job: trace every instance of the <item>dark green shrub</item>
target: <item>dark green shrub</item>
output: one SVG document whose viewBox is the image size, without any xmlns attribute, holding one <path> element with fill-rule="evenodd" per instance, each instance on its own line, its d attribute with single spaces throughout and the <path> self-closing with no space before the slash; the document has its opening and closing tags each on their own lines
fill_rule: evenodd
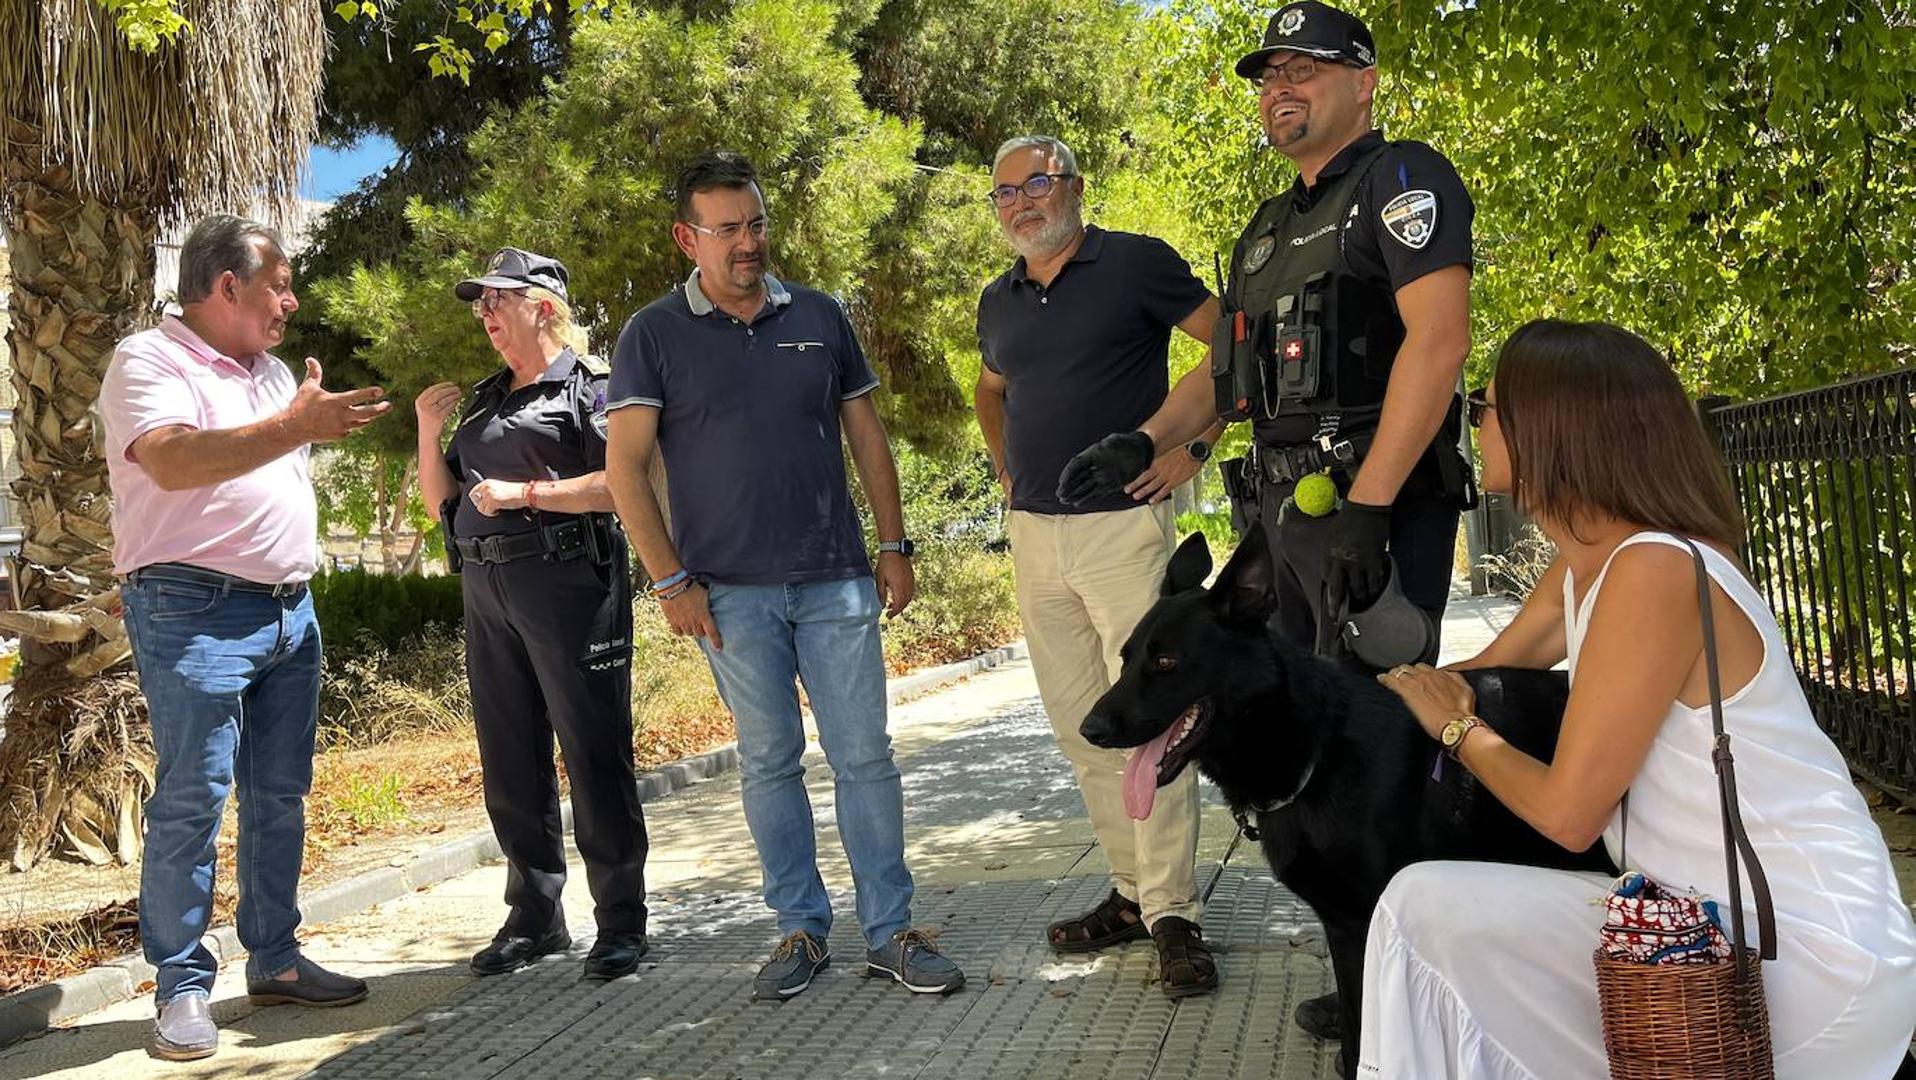
<svg viewBox="0 0 1916 1080">
<path fill-rule="evenodd" d="M 367 639 L 389 649 L 398 646 L 405 637 L 430 627 L 457 627 L 462 624 L 463 610 L 460 579 L 456 576 L 386 575 L 349 568 L 316 575 L 311 582 L 315 612 L 330 655 L 337 660 L 362 648 L 359 643 Z"/>
</svg>

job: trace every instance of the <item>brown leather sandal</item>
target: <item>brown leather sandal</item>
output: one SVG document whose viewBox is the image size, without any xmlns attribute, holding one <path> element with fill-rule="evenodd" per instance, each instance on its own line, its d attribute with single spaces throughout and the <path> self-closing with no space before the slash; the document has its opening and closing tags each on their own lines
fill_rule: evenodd
<svg viewBox="0 0 1916 1080">
<path fill-rule="evenodd" d="M 1114 888 L 1107 898 L 1084 915 L 1054 923 L 1048 927 L 1047 938 L 1051 948 L 1059 953 L 1083 953 L 1144 938 L 1148 933 L 1138 904 L 1124 897 Z"/>
<path fill-rule="evenodd" d="M 1212 954 L 1202 939 L 1200 927 L 1178 916 L 1163 916 L 1150 931 L 1158 951 L 1161 987 L 1166 996 L 1174 999 L 1211 992 L 1219 985 L 1218 969 Z"/>
</svg>

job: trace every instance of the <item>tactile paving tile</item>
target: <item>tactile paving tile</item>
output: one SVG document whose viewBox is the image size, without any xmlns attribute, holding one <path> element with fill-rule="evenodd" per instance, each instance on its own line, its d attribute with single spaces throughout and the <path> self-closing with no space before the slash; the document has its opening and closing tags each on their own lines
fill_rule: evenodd
<svg viewBox="0 0 1916 1080">
<path fill-rule="evenodd" d="M 580 981 L 576 957 L 544 962 L 515 974 L 475 982 L 383 1036 L 324 1063 L 314 1075 L 376 1080 L 388 1077 L 734 1080 L 909 1078 L 913 1080 L 1233 1080 L 1332 1077 L 1336 1047 L 1317 1044 L 1290 1023 L 1294 1003 L 1329 988 L 1320 934 L 1310 910 L 1271 878 L 1254 846 L 1245 843 L 1220 874 L 1214 864 L 1199 867 L 1199 885 L 1218 878 L 1203 924 L 1224 972 L 1219 993 L 1172 1002 L 1158 990 L 1156 955 L 1148 940 L 1081 956 L 1057 956 L 1044 943 L 1045 926 L 1094 907 L 1110 887 L 1102 874 L 919 887 L 912 914 L 968 974 L 968 987 L 950 998 L 916 994 L 863 977 L 863 949 L 849 892 L 834 889 L 833 963 L 805 993 L 779 1005 L 750 1001 L 751 978 L 777 939 L 776 921 L 755 891 L 671 889 L 651 907 L 652 948 L 637 976 L 604 984 Z M 979 823 L 1000 814 L 1040 822 L 1080 819 L 1083 804 L 1035 699 L 1002 711 L 960 736 L 927 748 L 904 763 L 908 828 L 914 832 Z M 737 812 L 735 778 L 686 792 L 679 813 Z"/>
</svg>

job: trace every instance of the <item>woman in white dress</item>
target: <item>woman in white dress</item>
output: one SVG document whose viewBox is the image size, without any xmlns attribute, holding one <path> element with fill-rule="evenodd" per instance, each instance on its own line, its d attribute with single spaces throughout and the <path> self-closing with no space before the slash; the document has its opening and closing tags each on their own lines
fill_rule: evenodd
<svg viewBox="0 0 1916 1080">
<path fill-rule="evenodd" d="M 1736 762 L 1741 815 L 1772 887 L 1779 955 L 1764 968 L 1778 1078 L 1889 1078 L 1904 1060 L 1916 1023 L 1916 929 L 1898 889 L 1886 846 L 1836 749 L 1815 723 L 1774 618 L 1734 557 L 1742 525 L 1722 464 L 1668 363 L 1642 339 L 1610 325 L 1538 321 L 1519 329 L 1502 349 L 1492 387 L 1472 398 L 1472 423 L 1479 426 L 1484 490 L 1513 494 L 1560 552 L 1516 619 L 1479 655 L 1457 666 L 1551 667 L 1567 659 L 1573 685 L 1554 762 L 1545 766 L 1481 727 L 1469 728 L 1455 754 L 1494 795 L 1543 834 L 1576 851 L 1602 837 L 1612 858 L 1663 883 L 1727 901 L 1726 859 L 1711 749 L 1712 729 L 1693 557 L 1677 536 L 1697 541 L 1709 570 L 1727 729 Z M 1375 911 L 1367 947 L 1359 1075 L 1406 1080 L 1446 1077 L 1567 1078 L 1607 1076 L 1592 958 L 1610 879 L 1595 875 L 1480 863 L 1418 863 L 1396 875 Z M 1419 665 L 1383 674 L 1433 736 L 1474 707 L 1470 687 L 1456 674 Z M 1747 934 L 1755 936 L 1754 902 L 1744 886 Z M 1623 851 L 1621 796 L 1628 791 L 1629 830 Z"/>
</svg>

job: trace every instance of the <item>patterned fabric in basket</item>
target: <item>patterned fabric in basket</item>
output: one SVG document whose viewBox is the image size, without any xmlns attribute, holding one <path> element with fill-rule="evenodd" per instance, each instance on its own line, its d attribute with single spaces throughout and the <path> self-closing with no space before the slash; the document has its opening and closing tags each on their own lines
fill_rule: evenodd
<svg viewBox="0 0 1916 1080">
<path fill-rule="evenodd" d="M 1648 964 L 1678 964 L 1703 963 L 1732 959 L 1732 947 L 1722 927 L 1716 902 L 1692 892 L 1667 889 L 1636 871 L 1622 875 L 1605 898 L 1605 920 L 1600 932 L 1600 949 L 1608 958 Z"/>
</svg>

